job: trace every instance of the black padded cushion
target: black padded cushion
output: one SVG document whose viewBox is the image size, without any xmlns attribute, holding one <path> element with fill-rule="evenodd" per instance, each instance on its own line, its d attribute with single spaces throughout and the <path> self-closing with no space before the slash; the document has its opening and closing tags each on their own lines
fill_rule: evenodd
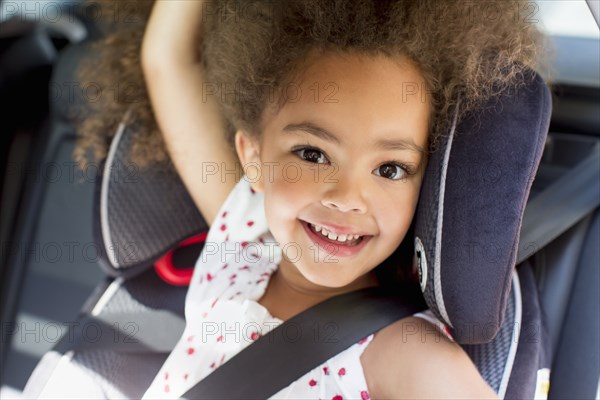
<svg viewBox="0 0 600 400">
<path fill-rule="evenodd" d="M 102 243 L 103 250 L 100 264 L 109 275 L 116 276 L 130 277 L 143 271 L 181 240 L 207 230 L 207 226 L 171 162 L 154 163 L 148 166 L 138 166 L 130 160 L 131 137 L 137 127 L 121 124 L 111 144 L 108 156 L 103 166 L 102 178 L 97 185 L 94 229 L 97 243 Z"/>
<path fill-rule="evenodd" d="M 549 126 L 551 110 L 551 95 L 544 81 L 533 71 L 525 76 L 526 84 L 490 101 L 475 113 L 465 118 L 444 138 L 436 151 L 431 155 L 422 187 L 415 223 L 415 258 L 425 299 L 433 312 L 450 326 L 457 342 L 464 344 L 485 343 L 491 341 L 500 328 L 503 321 L 517 253 L 519 235 L 524 211 L 533 179 L 540 161 Z"/>
</svg>

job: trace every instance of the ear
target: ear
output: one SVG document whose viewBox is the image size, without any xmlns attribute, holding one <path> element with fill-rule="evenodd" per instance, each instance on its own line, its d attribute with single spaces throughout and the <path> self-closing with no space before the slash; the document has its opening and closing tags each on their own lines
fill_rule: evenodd
<svg viewBox="0 0 600 400">
<path fill-rule="evenodd" d="M 258 140 L 242 130 L 238 130 L 235 135 L 235 145 L 236 151 L 242 165 L 246 178 L 250 183 L 253 190 L 261 193 L 264 189 L 264 181 L 262 168 L 262 164 L 260 156 L 260 144 Z"/>
</svg>

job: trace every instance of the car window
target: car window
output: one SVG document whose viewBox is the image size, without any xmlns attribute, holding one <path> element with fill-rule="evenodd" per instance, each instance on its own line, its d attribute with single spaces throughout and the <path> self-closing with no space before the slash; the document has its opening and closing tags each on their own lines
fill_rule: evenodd
<svg viewBox="0 0 600 400">
<path fill-rule="evenodd" d="M 532 6 L 531 13 L 531 17 L 539 20 L 540 28 L 548 34 L 559 36 L 570 36 L 588 38 L 600 39 L 600 31 L 588 6 L 584 0 L 538 0 L 535 4 L 535 10 Z"/>
<path fill-rule="evenodd" d="M 527 4 L 527 9 L 523 9 L 523 16 L 535 20 L 541 30 L 551 37 L 551 48 L 547 49 L 551 59 L 549 75 L 551 81 L 555 83 L 596 89 L 600 87 L 600 31 L 592 13 L 590 9 L 584 0 L 538 0 Z"/>
</svg>

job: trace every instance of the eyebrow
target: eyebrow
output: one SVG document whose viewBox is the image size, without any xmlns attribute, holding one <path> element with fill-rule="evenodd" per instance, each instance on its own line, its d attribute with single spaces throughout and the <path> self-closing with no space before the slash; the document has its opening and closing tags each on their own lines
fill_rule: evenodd
<svg viewBox="0 0 600 400">
<path fill-rule="evenodd" d="M 285 132 L 302 131 L 336 144 L 341 144 L 341 140 L 336 135 L 329 131 L 310 122 L 303 122 L 298 124 L 289 124 L 282 130 Z M 416 144 L 411 140 L 403 139 L 382 139 L 377 141 L 375 147 L 384 150 L 411 150 L 422 154 L 426 154 L 426 151 L 420 146 Z"/>
</svg>

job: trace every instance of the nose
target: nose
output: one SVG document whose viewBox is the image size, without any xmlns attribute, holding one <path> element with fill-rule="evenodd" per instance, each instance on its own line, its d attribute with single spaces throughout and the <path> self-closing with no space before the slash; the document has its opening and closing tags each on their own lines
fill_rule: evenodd
<svg viewBox="0 0 600 400">
<path fill-rule="evenodd" d="M 321 202 L 325 207 L 342 212 L 349 212 L 361 214 L 365 213 L 367 210 L 367 206 L 364 194 L 365 187 L 358 180 L 342 179 L 340 176 L 335 183 L 330 183 L 322 198 Z"/>
</svg>

